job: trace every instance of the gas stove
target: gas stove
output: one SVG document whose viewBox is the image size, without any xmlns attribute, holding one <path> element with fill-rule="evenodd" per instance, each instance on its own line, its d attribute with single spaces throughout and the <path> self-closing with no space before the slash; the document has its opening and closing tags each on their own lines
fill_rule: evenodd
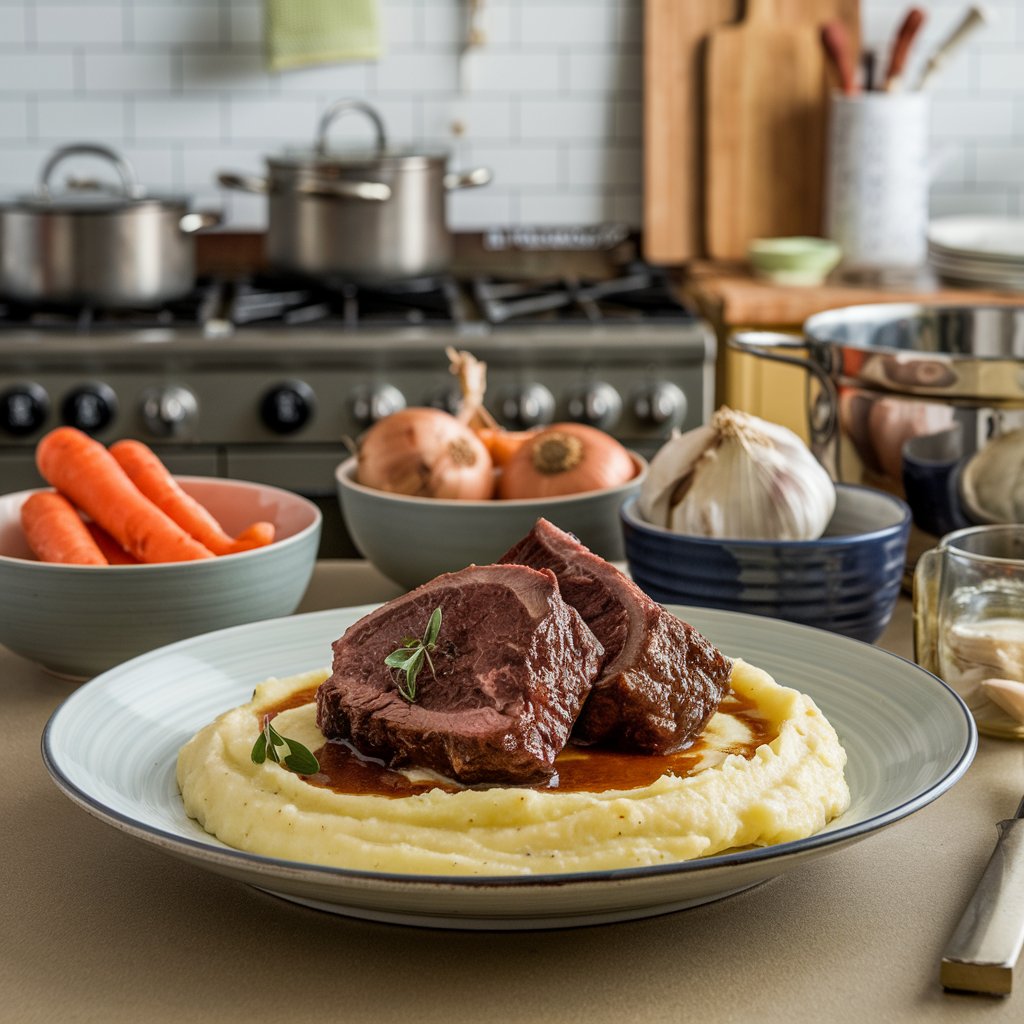
<svg viewBox="0 0 1024 1024">
<path fill-rule="evenodd" d="M 549 276 L 520 279 L 497 273 L 412 281 L 376 289 L 284 279 L 264 273 L 198 282 L 193 294 L 158 310 L 31 309 L 0 305 L 0 491 L 40 486 L 31 455 L 40 436 L 61 423 L 76 425 L 106 443 L 129 436 L 148 442 L 175 472 L 252 479 L 282 486 L 317 499 L 326 513 L 323 555 L 353 554 L 334 502 L 334 471 L 364 429 L 391 412 L 411 404 L 456 409 L 460 395 L 444 352 L 447 345 L 468 350 L 488 365 L 487 407 L 504 426 L 517 429 L 570 419 L 602 428 L 647 456 L 676 428 L 686 430 L 703 422 L 712 409 L 715 344 L 711 330 L 679 302 L 666 276 L 637 262 L 604 277 Z"/>
</svg>

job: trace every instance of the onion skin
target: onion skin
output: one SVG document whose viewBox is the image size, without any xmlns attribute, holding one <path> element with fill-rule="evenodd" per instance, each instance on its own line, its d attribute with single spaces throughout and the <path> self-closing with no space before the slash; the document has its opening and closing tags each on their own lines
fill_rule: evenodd
<svg viewBox="0 0 1024 1024">
<path fill-rule="evenodd" d="M 387 492 L 411 496 L 463 500 L 481 500 L 493 497 L 494 487 L 493 463 L 486 447 L 471 429 L 450 414 L 438 409 L 413 407 L 391 414 L 372 426 L 363 436 L 360 443 L 356 479 L 362 485 Z"/>
<path fill-rule="evenodd" d="M 636 475 L 636 465 L 624 446 L 607 434 L 593 427 L 577 423 L 559 423 L 541 430 L 525 441 L 504 466 L 498 482 L 498 497 L 507 500 L 554 497 L 606 489 L 626 483 Z"/>
</svg>

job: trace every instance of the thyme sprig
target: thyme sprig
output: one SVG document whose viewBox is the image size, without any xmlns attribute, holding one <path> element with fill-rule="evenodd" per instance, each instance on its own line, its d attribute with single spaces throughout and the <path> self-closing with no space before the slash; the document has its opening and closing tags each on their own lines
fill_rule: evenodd
<svg viewBox="0 0 1024 1024">
<path fill-rule="evenodd" d="M 282 736 L 272 727 L 270 715 L 264 715 L 262 731 L 255 742 L 251 752 L 251 758 L 254 763 L 261 764 L 268 758 L 274 762 L 282 765 L 299 775 L 312 775 L 319 771 L 319 763 L 316 757 L 308 748 L 294 740 Z M 288 752 L 282 757 L 277 747 L 285 747 Z"/>
<path fill-rule="evenodd" d="M 428 666 L 432 676 L 436 678 L 431 654 L 435 651 L 442 620 L 442 608 L 436 607 L 431 615 L 422 638 L 408 636 L 403 638 L 401 646 L 386 657 L 384 663 L 396 673 L 404 673 L 404 683 L 396 674 L 396 681 L 399 691 L 404 698 L 411 703 L 415 701 L 417 693 L 416 687 L 417 679 L 424 665 Z"/>
</svg>

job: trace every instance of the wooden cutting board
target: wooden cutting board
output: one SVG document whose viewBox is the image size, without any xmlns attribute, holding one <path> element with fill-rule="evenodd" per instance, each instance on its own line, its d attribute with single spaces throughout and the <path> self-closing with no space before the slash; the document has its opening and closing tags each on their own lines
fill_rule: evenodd
<svg viewBox="0 0 1024 1024">
<path fill-rule="evenodd" d="M 656 264 L 682 263 L 703 253 L 703 162 L 704 48 L 710 31 L 740 18 L 742 0 L 644 0 L 644 258 Z"/>
<path fill-rule="evenodd" d="M 801 234 L 821 235 L 828 83 L 820 37 L 820 25 L 835 16 L 844 21 L 855 48 L 859 39 L 859 4 L 845 0 L 747 0 L 744 22 L 715 31 L 708 41 L 706 94 L 705 223 L 708 256 L 718 259 L 742 259 L 753 238 Z"/>
<path fill-rule="evenodd" d="M 743 259 L 751 238 L 821 233 L 823 162 L 826 108 L 824 101 L 825 60 L 817 28 L 810 24 L 782 24 L 776 19 L 774 0 L 748 0 L 746 14 L 741 24 L 715 31 L 708 40 L 706 92 L 706 225 L 708 253 L 714 259 Z"/>
<path fill-rule="evenodd" d="M 708 37 L 714 30 L 737 21 L 745 9 L 742 0 L 644 0 L 644 192 L 643 245 L 645 258 L 654 263 L 679 264 L 708 254 L 705 238 L 705 62 Z M 833 17 L 842 20 L 852 38 L 859 38 L 860 15 L 859 0 L 774 0 L 775 16 L 780 23 L 817 27 Z"/>
</svg>

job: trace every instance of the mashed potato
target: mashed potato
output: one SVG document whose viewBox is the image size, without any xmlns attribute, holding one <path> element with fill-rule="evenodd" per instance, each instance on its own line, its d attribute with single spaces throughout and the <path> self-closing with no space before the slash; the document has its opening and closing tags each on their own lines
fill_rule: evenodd
<svg viewBox="0 0 1024 1024">
<path fill-rule="evenodd" d="M 309 781 L 268 760 L 257 766 L 250 756 L 264 709 L 287 705 L 289 696 L 316 687 L 326 672 L 261 683 L 248 704 L 224 713 L 181 749 L 176 773 L 187 812 L 226 844 L 270 857 L 367 871 L 448 875 L 517 875 L 625 868 L 688 860 L 739 847 L 769 845 L 812 835 L 849 806 L 849 794 L 843 773 L 846 757 L 835 731 L 809 697 L 777 683 L 766 673 L 742 661 L 735 661 L 731 687 L 748 712 L 731 713 L 727 702 L 712 720 L 696 751 L 685 756 L 685 768 L 638 787 L 584 791 L 514 787 L 459 790 L 436 787 L 402 797 L 343 792 Z M 315 724 L 315 705 L 306 703 L 279 712 L 274 728 L 315 751 L 325 743 Z M 562 757 L 582 757 L 569 748 Z"/>
</svg>

